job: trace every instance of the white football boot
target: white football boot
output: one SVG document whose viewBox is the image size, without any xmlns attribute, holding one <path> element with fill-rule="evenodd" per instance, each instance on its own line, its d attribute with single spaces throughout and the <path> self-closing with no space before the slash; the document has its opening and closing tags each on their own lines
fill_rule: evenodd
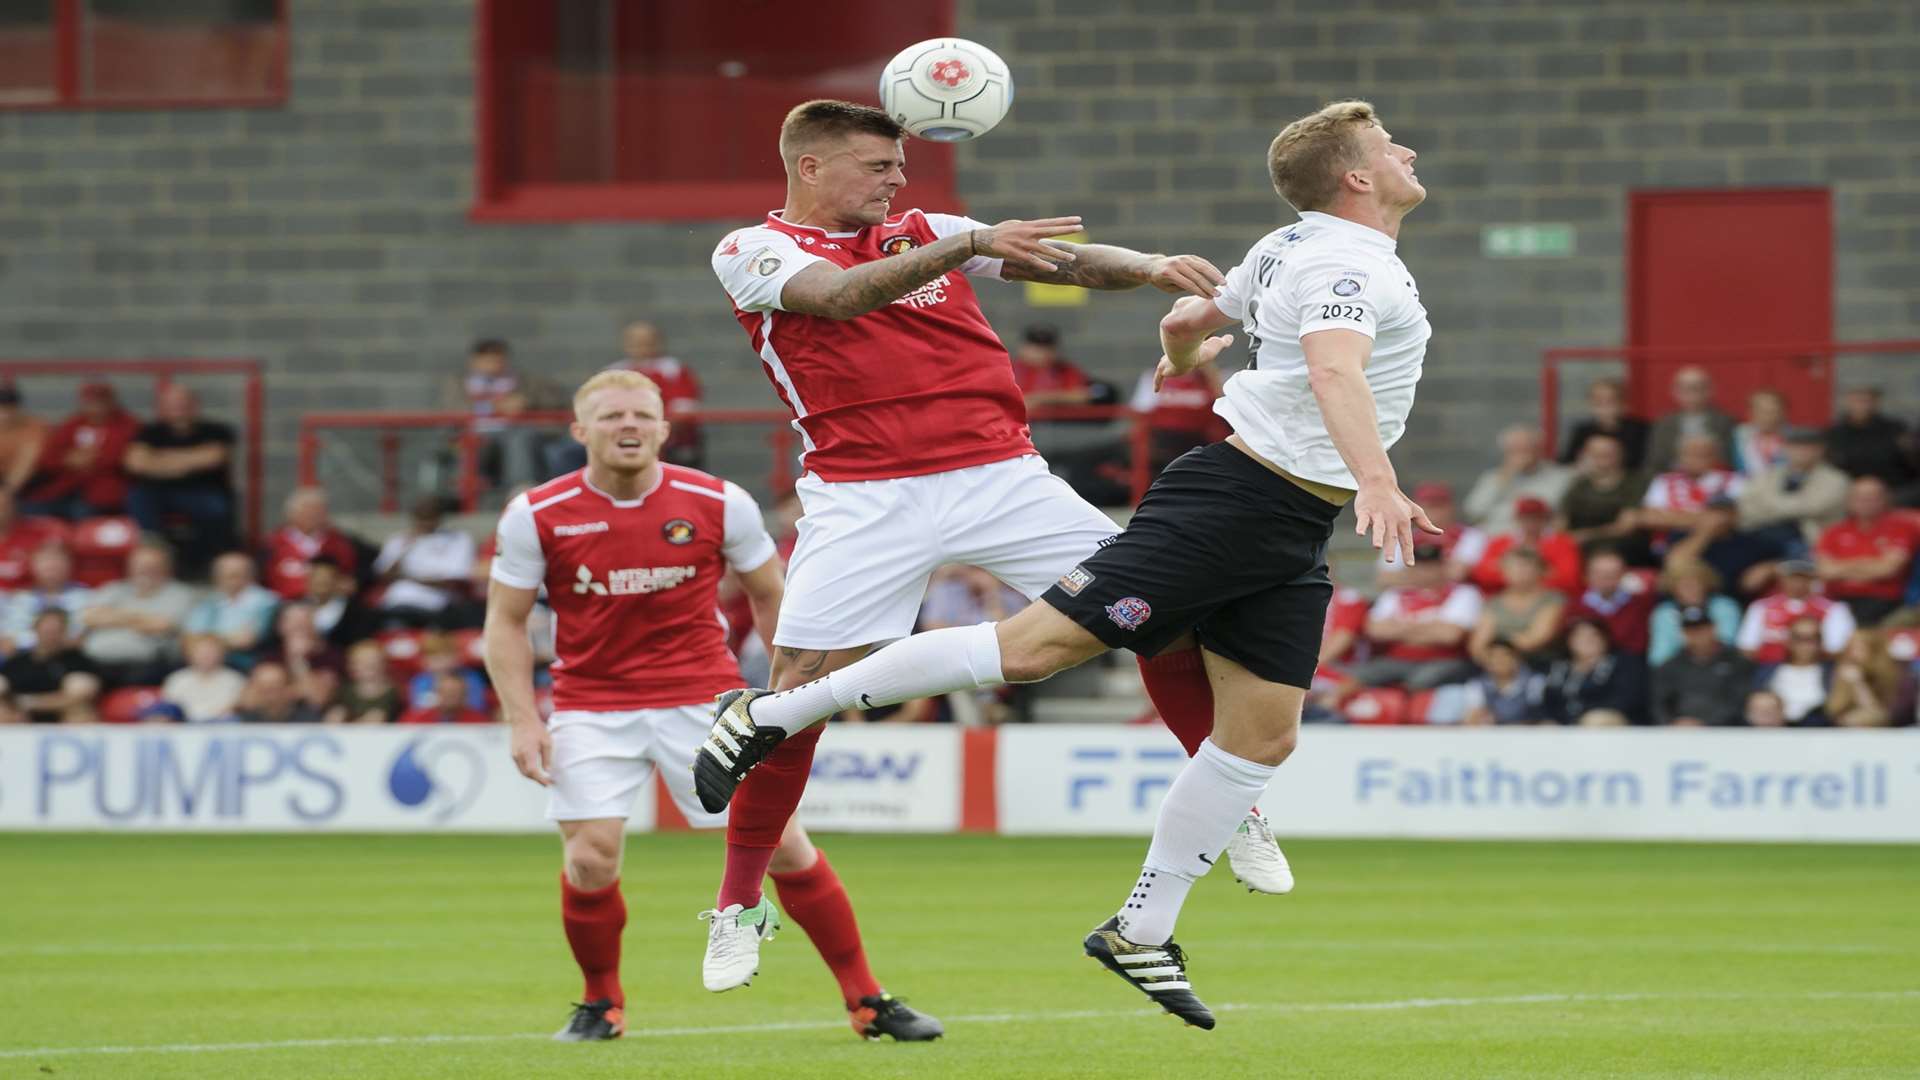
<svg viewBox="0 0 1920 1080">
<path fill-rule="evenodd" d="M 1246 886 L 1250 891 L 1278 895 L 1289 893 L 1294 888 L 1294 876 L 1268 822 L 1256 807 L 1245 817 L 1228 844 L 1227 854 L 1231 869 L 1237 881 Z"/>
<path fill-rule="evenodd" d="M 758 971 L 758 957 L 761 943 L 772 938 L 780 925 L 779 912 L 766 896 L 755 907 L 748 909 L 737 903 L 722 910 L 710 910 L 700 913 L 701 920 L 710 922 L 709 939 L 703 962 L 703 983 L 710 992 L 722 992 L 748 984 Z"/>
</svg>

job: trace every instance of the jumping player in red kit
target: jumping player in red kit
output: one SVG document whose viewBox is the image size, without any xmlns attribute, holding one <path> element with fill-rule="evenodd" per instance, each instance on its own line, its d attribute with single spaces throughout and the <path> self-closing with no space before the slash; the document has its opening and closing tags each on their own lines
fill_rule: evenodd
<svg viewBox="0 0 1920 1080">
<path fill-rule="evenodd" d="M 575 395 L 573 434 L 587 449 L 588 465 L 514 498 L 502 515 L 491 575 L 485 636 L 487 666 L 512 730 L 512 754 L 520 772 L 551 789 L 548 816 L 559 824 L 564 846 L 561 904 L 565 934 L 586 981 L 583 998 L 556 1040 L 617 1039 L 624 1031 L 624 999 L 619 979 L 620 939 L 627 916 L 619 882 L 626 816 L 649 773 L 658 765 L 682 813 L 697 827 L 721 826 L 726 815 L 706 812 L 693 800 L 685 778 L 707 729 L 713 696 L 741 680 L 718 609 L 717 586 L 729 568 L 738 573 L 760 627 L 774 626 L 783 591 L 783 569 L 754 500 L 735 484 L 658 459 L 669 430 L 659 389 L 648 377 L 631 371 L 605 371 L 588 380 Z M 831 866 L 797 823 L 784 821 L 769 867 L 786 910 L 810 936 L 842 988 L 854 1030 L 865 1037 L 923 1041 L 943 1034 L 941 1024 L 886 993 L 871 975 L 848 896 Z M 543 586 L 555 613 L 554 714 L 544 723 L 535 704 L 528 617 Z"/>
<path fill-rule="evenodd" d="M 1145 285 L 1211 299 L 1224 277 L 1203 258 L 1144 254 L 1113 246 L 1048 242 L 1080 230 L 1079 217 L 987 223 L 893 205 L 906 180 L 901 128 L 881 109 L 824 99 L 798 105 L 784 121 L 778 142 L 788 181 L 785 208 L 723 238 L 713 255 L 713 268 L 802 439 L 802 476 L 795 487 L 804 507 L 774 641 L 773 686 L 789 691 L 862 658 L 873 646 L 910 634 L 932 570 L 946 563 L 979 566 L 1029 598 L 1039 595 L 1118 531 L 1110 519 L 1050 473 L 1032 444 L 1007 352 L 980 310 L 970 278 L 1044 281 L 1112 291 Z M 707 956 L 754 957 L 774 914 L 760 884 L 783 828 L 800 801 L 821 727 L 786 732 L 764 717 L 757 729 L 746 713 L 766 690 L 726 694 L 711 736 L 694 763 L 696 791 L 709 810 L 731 807 L 726 864 Z M 1211 691 L 1192 642 L 1141 665 L 1154 703 L 1191 753 L 1212 729 Z M 1252 812 L 1234 870 L 1257 891 L 1286 892 L 1293 880 L 1264 820 Z M 743 982 L 754 966 L 743 959 L 733 969 Z"/>
</svg>

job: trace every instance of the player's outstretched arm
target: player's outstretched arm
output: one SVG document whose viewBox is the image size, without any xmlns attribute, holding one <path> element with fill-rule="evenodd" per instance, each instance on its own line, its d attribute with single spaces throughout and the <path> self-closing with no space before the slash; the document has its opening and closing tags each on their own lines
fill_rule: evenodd
<svg viewBox="0 0 1920 1080">
<path fill-rule="evenodd" d="M 1077 258 L 1072 246 L 1045 243 L 1049 238 L 1079 232 L 1082 226 L 1080 217 L 1064 217 L 1027 221 L 1009 220 L 990 227 L 955 234 L 901 254 L 844 269 L 820 261 L 793 275 L 781 289 L 780 304 L 785 310 L 837 319 L 850 319 L 874 311 L 979 256 L 1004 259 L 1008 268 L 1017 265 L 1048 268 Z"/>
<path fill-rule="evenodd" d="M 1071 244 L 1056 242 L 1047 246 L 1057 249 L 1072 249 L 1072 259 L 1043 266 L 1030 261 L 1008 262 L 1001 272 L 1004 279 L 1071 285 L 1089 289 L 1122 290 L 1149 284 L 1171 294 L 1190 294 L 1210 301 L 1226 278 L 1212 263 L 1198 256 L 1148 254 L 1117 246 L 1096 244 Z"/>
<path fill-rule="evenodd" d="M 1311 386 L 1334 446 L 1360 486 L 1355 501 L 1356 533 L 1370 536 L 1373 547 L 1383 550 L 1389 561 L 1413 564 L 1413 527 L 1436 534 L 1441 532 L 1398 486 L 1397 477 L 1380 438 L 1375 403 L 1363 373 L 1373 342 L 1365 333 L 1338 329 L 1313 332 L 1302 338 Z"/>
<path fill-rule="evenodd" d="M 1168 377 L 1187 373 L 1213 360 L 1232 340 L 1232 335 L 1210 338 L 1211 331 L 1231 324 L 1235 321 L 1224 314 L 1213 300 L 1194 297 L 1181 297 L 1161 322 L 1159 328 L 1163 354 L 1154 374 L 1154 391 L 1160 391 Z"/>
<path fill-rule="evenodd" d="M 537 708 L 533 686 L 534 654 L 528 632 L 528 620 L 537 596 L 537 590 L 513 588 L 497 580 L 490 581 L 483 639 L 485 665 L 507 721 L 511 726 L 511 751 L 516 767 L 528 778 L 549 786 L 552 749 L 551 739 Z"/>
</svg>

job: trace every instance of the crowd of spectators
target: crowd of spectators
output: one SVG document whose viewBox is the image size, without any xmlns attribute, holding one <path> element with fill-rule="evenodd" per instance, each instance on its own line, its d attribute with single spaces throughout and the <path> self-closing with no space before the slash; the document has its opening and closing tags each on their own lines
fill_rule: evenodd
<svg viewBox="0 0 1920 1080">
<path fill-rule="evenodd" d="M 1411 487 L 1441 533 L 1422 537 L 1414 566 L 1380 562 L 1372 594 L 1336 589 L 1308 716 L 1358 722 L 1861 726 L 1914 724 L 1920 687 L 1920 475 L 1907 427 L 1883 413 L 1873 390 L 1848 390 L 1830 427 L 1795 427 L 1777 391 L 1754 392 L 1740 418 L 1717 409 L 1710 374 L 1685 367 L 1672 380 L 1673 411 L 1652 420 L 1631 415 L 1619 383 L 1596 382 L 1558 454 L 1529 426 L 1500 432 L 1497 460 L 1457 502 L 1449 485 L 1429 480 Z M 322 488 L 294 490 L 272 530 L 246 544 L 236 531 L 233 427 L 201 416 L 199 399 L 183 384 L 162 384 L 150 420 L 134 417 L 108 383 L 85 382 L 65 420 L 34 417 L 14 387 L 0 384 L 0 719 L 481 723 L 495 714 L 477 650 L 489 554 L 434 495 L 417 500 L 392 535 L 362 539 L 336 526 Z M 577 444 L 513 417 L 555 403 L 540 380 L 517 371 L 507 342 L 475 342 L 459 386 L 495 485 L 523 485 L 576 465 Z M 1148 417 L 1153 467 L 1224 433 L 1212 409 L 1222 377 L 1209 366 L 1155 389 L 1144 372 L 1130 402 Z M 1091 378 L 1063 353 L 1054 327 L 1029 326 L 1012 360 L 1016 381 L 1035 410 L 1114 403 L 1118 388 Z M 622 365 L 645 371 L 666 388 L 677 428 L 668 457 L 695 465 L 703 456 L 697 376 L 669 353 L 657 327 L 637 321 L 624 331 Z M 949 566 L 931 581 L 922 628 L 1003 618 L 1023 601 L 977 569 Z M 1109 498 L 1127 484 L 1128 447 L 1103 443 L 1087 453 L 1085 482 Z M 951 719 L 950 702 L 912 702 L 885 713 L 843 719 Z M 749 674 L 766 669 L 743 612 L 731 612 L 733 635 Z M 981 695 L 978 704 L 993 718 L 1019 710 L 1020 691 Z M 774 507 L 790 543 L 798 503 L 789 491 Z"/>
<path fill-rule="evenodd" d="M 488 561 L 468 533 L 447 527 L 443 502 L 435 496 L 415 503 L 406 525 L 375 547 L 335 526 L 324 490 L 304 487 L 287 497 L 281 522 L 250 551 L 236 536 L 230 467 L 235 436 L 229 426 L 200 418 L 195 395 L 181 384 L 162 385 L 155 397 L 155 418 L 143 424 L 120 406 L 111 386 L 93 382 L 80 387 L 75 414 L 53 425 L 27 415 L 17 388 L 0 388 L 0 646 L 0 721 L 77 722 L 96 721 L 483 722 L 493 717 L 490 691 L 479 671 L 477 647 Z"/>
<path fill-rule="evenodd" d="M 1499 462 L 1477 478 L 1457 515 L 1450 490 L 1429 481 L 1414 489 L 1442 534 L 1420 538 L 1412 566 L 1381 565 L 1377 598 L 1337 588 L 1308 713 L 1313 719 L 1356 722 L 1814 727 L 1912 725 L 1920 699 L 1920 517 L 1914 444 L 1906 426 L 1882 413 L 1872 389 L 1849 389 L 1832 424 L 1824 429 L 1791 426 L 1786 399 L 1770 388 L 1751 394 L 1743 419 L 1719 410 L 1709 372 L 1687 366 L 1672 379 L 1673 410 L 1653 421 L 1630 415 L 1621 384 L 1596 382 L 1559 455 L 1550 455 L 1536 430 L 1514 426 L 1498 436 Z"/>
</svg>

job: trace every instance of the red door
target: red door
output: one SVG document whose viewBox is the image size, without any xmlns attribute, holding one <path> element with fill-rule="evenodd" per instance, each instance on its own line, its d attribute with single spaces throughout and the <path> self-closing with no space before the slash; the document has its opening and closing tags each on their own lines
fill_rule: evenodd
<svg viewBox="0 0 1920 1080">
<path fill-rule="evenodd" d="M 1631 195 L 1628 246 L 1628 344 L 1638 347 L 1756 347 L 1750 352 L 1733 350 L 1712 361 L 1718 406 L 1736 417 L 1745 417 L 1747 396 L 1756 389 L 1773 388 L 1785 394 L 1792 422 L 1824 426 L 1831 419 L 1831 361 L 1776 347 L 1828 342 L 1832 334 L 1832 248 L 1830 196 L 1825 189 L 1701 190 L 1637 192 Z M 1657 416 L 1672 409 L 1669 387 L 1675 368 L 1702 359 L 1657 356 L 1636 361 L 1632 371 L 1633 405 L 1642 415 Z"/>
</svg>

